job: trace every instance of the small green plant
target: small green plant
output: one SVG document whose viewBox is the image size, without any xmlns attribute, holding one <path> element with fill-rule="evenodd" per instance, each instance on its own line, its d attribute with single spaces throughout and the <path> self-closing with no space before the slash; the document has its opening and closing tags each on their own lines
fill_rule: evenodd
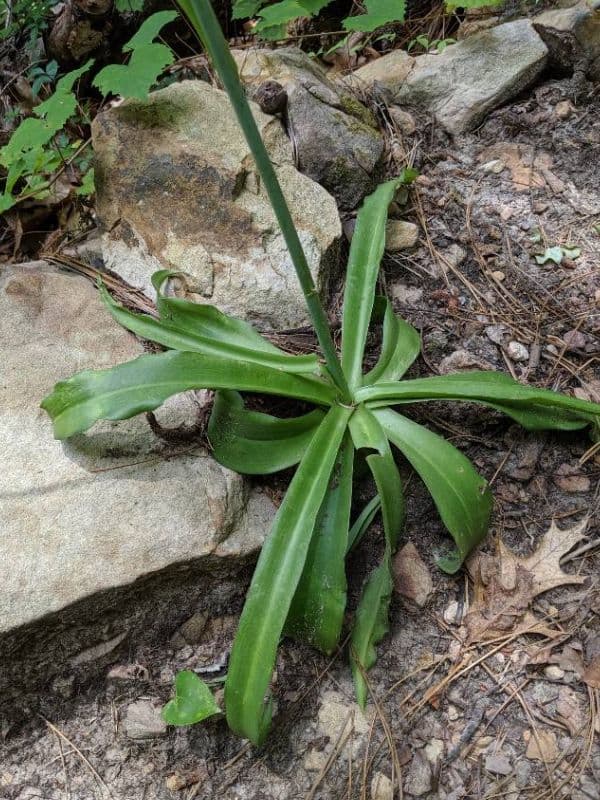
<svg viewBox="0 0 600 800">
<path fill-rule="evenodd" d="M 375 297 L 378 273 L 384 245 L 387 210 L 398 188 L 416 177 L 411 170 L 380 186 L 365 202 L 359 213 L 349 256 L 343 307 L 341 353 L 339 357 L 292 219 L 209 0 L 179 0 L 178 4 L 201 39 L 229 95 L 256 162 L 288 246 L 323 354 L 290 355 L 274 346 L 247 323 L 227 316 L 214 307 L 165 296 L 161 288 L 173 273 L 164 270 L 153 275 L 159 317 L 133 313 L 116 303 L 102 287 L 102 296 L 112 316 L 127 329 L 168 349 L 164 352 L 143 356 L 108 370 L 84 371 L 58 384 L 41 405 L 52 418 L 56 437 L 63 439 L 82 432 L 101 419 L 120 420 L 157 408 L 170 396 L 186 390 L 208 388 L 218 390 L 208 429 L 215 457 L 226 466 L 247 474 L 266 474 L 298 465 L 259 557 L 231 653 L 225 685 L 225 711 L 230 728 L 258 744 L 265 739 L 273 713 L 269 687 L 281 636 L 287 634 L 329 653 L 339 644 L 346 607 L 345 561 L 380 509 L 384 528 L 383 558 L 367 579 L 353 620 L 349 650 L 359 704 L 364 707 L 368 693 L 366 674 L 376 660 L 376 646 L 388 629 L 388 609 L 392 587 L 391 562 L 405 514 L 402 481 L 391 447 L 398 449 L 424 481 L 456 547 L 438 562 L 442 569 L 455 574 L 471 549 L 486 535 L 492 506 L 490 489 L 465 456 L 445 440 L 391 407 L 438 400 L 476 401 L 508 415 L 527 429 L 575 430 L 600 421 L 600 405 L 522 385 L 500 372 L 479 372 L 400 381 L 421 350 L 417 330 L 395 314 L 387 297 Z M 164 708 L 165 719 L 172 724 L 191 724 L 219 711 L 209 691 L 194 673 L 184 672 L 177 677 L 175 698 Z M 278 395 L 314 404 L 314 410 L 299 417 L 282 419 L 247 409 L 240 392 Z M 378 492 L 352 525 L 350 520 L 355 458 L 364 455 Z M 371 320 L 383 319 L 382 347 L 375 367 L 363 375 L 363 358 Z"/>
<path fill-rule="evenodd" d="M 436 50 L 439 53 L 443 52 L 450 44 L 456 43 L 456 40 L 452 38 L 438 39 L 431 40 L 425 35 L 419 35 L 413 39 L 408 43 L 407 50 L 409 52 L 417 45 L 421 46 L 426 51 Z"/>
<path fill-rule="evenodd" d="M 4 23 L 0 33 L 0 41 L 8 39 L 14 36 L 24 37 L 26 50 L 32 50 L 37 40 L 47 27 L 47 22 L 50 11 L 61 0 L 0 0 L 0 17 Z"/>
<path fill-rule="evenodd" d="M 13 133 L 8 143 L 0 149 L 0 164 L 6 171 L 3 191 L 0 195 L 0 213 L 5 212 L 22 200 L 29 198 L 41 199 L 47 195 L 55 172 L 79 152 L 82 144 L 80 140 L 68 140 L 60 145 L 56 136 L 65 136 L 64 130 L 67 123 L 77 117 L 78 103 L 74 88 L 78 80 L 91 68 L 93 61 L 89 60 L 86 64 L 58 79 L 54 93 L 33 109 L 33 116 L 24 119 Z M 149 17 L 122 50 L 130 56 L 127 64 L 105 66 L 95 77 L 93 83 L 105 97 L 113 93 L 143 99 L 166 66 L 173 62 L 175 56 L 168 47 L 154 41 L 163 27 L 177 16 L 176 11 L 162 11 Z M 57 73 L 56 62 L 51 62 L 35 76 L 34 88 L 38 90 L 45 83 L 53 81 Z M 89 193 L 93 172 L 85 173 L 82 193 Z"/>
<path fill-rule="evenodd" d="M 58 64 L 55 60 L 51 60 L 46 64 L 42 66 L 35 66 L 28 72 L 28 77 L 31 82 L 31 90 L 34 97 L 38 96 L 41 88 L 45 85 L 52 85 L 57 78 L 58 70 Z"/>
</svg>

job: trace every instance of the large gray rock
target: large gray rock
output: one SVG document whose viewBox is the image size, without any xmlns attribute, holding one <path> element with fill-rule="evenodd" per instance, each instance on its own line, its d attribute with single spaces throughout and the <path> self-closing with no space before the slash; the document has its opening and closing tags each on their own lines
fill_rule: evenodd
<svg viewBox="0 0 600 800">
<path fill-rule="evenodd" d="M 549 48 L 553 66 L 568 70 L 573 69 L 586 74 L 594 80 L 600 80 L 600 0 L 584 1 L 565 8 L 556 8 L 545 11 L 533 18 L 533 25 Z"/>
<path fill-rule="evenodd" d="M 263 494 L 250 491 L 244 479 L 219 465 L 197 445 L 167 443 L 154 435 L 143 417 L 122 422 L 97 424 L 90 432 L 63 443 L 53 438 L 50 420 L 38 405 L 57 381 L 85 368 L 106 368 L 141 354 L 141 344 L 111 320 L 92 285 L 80 276 L 60 272 L 42 262 L 0 269 L 0 340 L 2 344 L 2 380 L 0 384 L 0 530 L 0 635 L 63 611 L 78 601 L 128 587 L 143 577 L 180 569 L 182 564 L 236 561 L 258 550 L 273 514 L 273 505 Z M 168 425 L 169 415 L 163 414 L 162 421 Z"/>
<path fill-rule="evenodd" d="M 397 104 L 417 107 L 432 113 L 440 124 L 453 135 L 472 129 L 482 122 L 487 114 L 522 91 L 539 77 L 547 63 L 548 49 L 529 20 L 521 19 L 473 35 L 447 48 L 440 54 L 427 54 L 415 58 L 415 65 L 404 82 L 399 86 L 392 99 Z"/>
<path fill-rule="evenodd" d="M 287 93 L 286 123 L 293 144 L 299 169 L 326 188 L 336 199 L 340 208 L 353 209 L 374 186 L 377 171 L 383 152 L 383 140 L 369 111 L 344 88 L 338 88 L 328 79 L 324 69 L 297 47 L 289 47 L 276 50 L 256 49 L 234 52 L 242 80 L 253 91 L 267 81 L 276 81 L 284 87 Z"/>
<path fill-rule="evenodd" d="M 226 94 L 201 81 L 187 81 L 151 94 L 147 101 L 130 101 L 97 116 L 92 127 L 96 162 L 97 209 L 104 231 L 103 252 L 106 265 L 134 286 L 150 293 L 150 276 L 155 269 L 166 268 L 185 273 L 184 292 L 197 302 L 209 302 L 227 313 L 250 320 L 263 327 L 281 329 L 297 327 L 308 321 L 305 303 L 281 233 Z M 295 169 L 291 147 L 279 119 L 266 115 L 253 105 L 256 121 L 274 163 L 319 291 L 326 293 L 330 272 L 337 264 L 341 226 L 334 200 L 323 188 Z"/>
<path fill-rule="evenodd" d="M 402 49 L 395 49 L 384 55 L 367 63 L 343 78 L 344 83 L 354 89 L 370 90 L 380 88 L 387 90 L 397 91 L 414 67 L 415 59 Z"/>
</svg>

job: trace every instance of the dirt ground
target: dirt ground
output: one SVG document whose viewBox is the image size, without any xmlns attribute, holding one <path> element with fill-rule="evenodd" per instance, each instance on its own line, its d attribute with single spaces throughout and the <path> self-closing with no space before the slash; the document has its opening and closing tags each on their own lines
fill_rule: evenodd
<svg viewBox="0 0 600 800">
<path fill-rule="evenodd" d="M 422 607 L 398 593 L 393 597 L 391 634 L 379 645 L 380 659 L 369 675 L 371 699 L 365 718 L 355 705 L 345 653 L 328 660 L 311 650 L 286 641 L 279 658 L 275 688 L 278 710 L 273 731 L 263 750 L 250 747 L 229 733 L 222 719 L 186 730 L 161 729 L 151 712 L 169 697 L 175 672 L 185 666 L 218 680 L 224 669 L 242 594 L 228 613 L 213 612 L 192 636 L 116 647 L 91 683 L 64 674 L 25 707 L 22 721 L 7 725 L 0 739 L 0 799 L 88 800 L 163 800 L 219 797 L 225 800 L 334 800 L 401 797 L 595 800 L 600 797 L 600 685 L 584 668 L 600 659 L 598 491 L 599 451 L 585 434 L 529 435 L 491 410 L 466 406 L 433 404 L 414 413 L 462 448 L 492 485 L 496 499 L 492 531 L 482 550 L 493 557 L 501 541 L 521 555 L 534 552 L 553 520 L 565 530 L 588 518 L 585 536 L 562 564 L 566 572 L 586 579 L 578 584 L 560 586 L 533 598 L 523 618 L 511 620 L 492 636 L 467 637 L 463 620 L 482 586 L 465 574 L 448 578 L 433 563 L 447 542 L 429 496 L 405 467 L 409 518 L 401 541 L 415 544 L 433 582 Z M 497 368 L 538 385 L 567 390 L 600 401 L 600 194 L 597 156 L 600 146 L 600 91 L 573 99 L 569 80 L 546 82 L 491 116 L 479 130 L 453 143 L 431 124 L 420 126 L 416 135 L 404 138 L 387 123 L 391 165 L 408 154 L 422 173 L 404 216 L 421 225 L 419 248 L 386 260 L 382 281 L 397 310 L 423 332 L 423 354 L 412 374 L 428 374 L 465 368 Z M 354 596 L 380 543 L 375 534 L 351 560 L 349 575 Z M 132 703 L 139 701 L 157 724 L 151 739 L 132 739 Z M 537 264 L 534 255 L 562 245 L 561 263 Z M 173 634 L 183 621 L 173 620 Z"/>
</svg>

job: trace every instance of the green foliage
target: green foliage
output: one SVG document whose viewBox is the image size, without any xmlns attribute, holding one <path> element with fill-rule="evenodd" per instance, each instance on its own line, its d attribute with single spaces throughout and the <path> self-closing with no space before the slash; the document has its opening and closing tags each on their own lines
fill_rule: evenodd
<svg viewBox="0 0 600 800">
<path fill-rule="evenodd" d="M 421 46 L 426 51 L 436 50 L 439 53 L 443 52 L 450 44 L 456 43 L 456 40 L 452 38 L 436 39 L 431 40 L 425 35 L 418 35 L 408 43 L 407 50 L 409 52 L 417 45 Z"/>
<path fill-rule="evenodd" d="M 145 0 L 115 0 L 114 6 L 117 11 L 121 13 L 134 12 L 139 12 L 143 10 L 145 4 Z"/>
<path fill-rule="evenodd" d="M 272 4 L 269 0 L 234 0 L 232 14 L 233 20 L 259 17 L 255 30 L 264 39 L 270 40 L 285 39 L 287 35 L 287 26 L 298 18 L 316 16 L 334 0 L 280 0 Z M 387 25 L 404 22 L 406 11 L 406 0 L 363 0 L 366 13 L 347 17 L 343 21 L 344 30 L 371 33 Z M 502 0 L 457 0 L 457 2 L 446 2 L 446 10 L 452 11 L 459 7 L 464 8 L 476 8 L 496 5 Z M 435 40 L 430 42 L 425 35 L 411 41 L 412 46 L 420 43 L 426 50 L 435 49 L 440 53 L 455 40 L 449 39 Z M 337 49 L 338 45 L 331 49 Z"/>
<path fill-rule="evenodd" d="M 177 11 L 162 11 L 154 14 L 146 20 L 129 42 L 124 45 L 123 52 L 132 52 L 128 63 L 124 65 L 107 65 L 95 77 L 93 83 L 104 95 L 115 94 L 138 99 L 144 99 L 164 69 L 174 61 L 174 55 L 168 46 L 153 41 L 163 27 L 177 17 Z"/>
<path fill-rule="evenodd" d="M 48 177 L 56 168 L 65 154 L 60 154 L 52 144 L 54 138 L 76 111 L 77 100 L 73 90 L 74 83 L 90 68 L 92 62 L 89 61 L 80 68 L 72 71 L 58 81 L 54 93 L 46 100 L 34 108 L 34 116 L 27 118 L 21 122 L 6 145 L 0 149 L 0 163 L 7 171 L 4 190 L 0 197 L 0 213 L 5 212 L 21 199 L 31 196 L 40 198 L 46 195 L 49 184 Z M 25 181 L 25 187 L 15 194 L 13 190 L 21 180 Z"/>
<path fill-rule="evenodd" d="M 391 564 L 405 512 L 402 481 L 391 446 L 398 450 L 424 482 L 456 547 L 451 555 L 437 561 L 446 572 L 457 572 L 470 550 L 487 534 L 492 497 L 487 484 L 462 453 L 436 434 L 389 407 L 440 400 L 475 401 L 503 412 L 530 429 L 572 429 L 600 423 L 600 405 L 522 385 L 501 373 L 481 372 L 399 381 L 419 352 L 419 335 L 409 324 L 395 315 L 387 298 L 376 298 L 379 263 L 383 253 L 388 206 L 399 189 L 415 177 L 410 171 L 379 187 L 360 209 L 350 251 L 343 306 L 341 360 L 335 348 L 285 203 L 209 0 L 180 0 L 180 5 L 204 42 L 233 103 L 286 238 L 326 362 L 280 352 L 247 325 L 212 308 L 161 296 L 161 288 L 170 273 L 158 272 L 153 279 L 158 292 L 158 319 L 127 311 L 102 292 L 109 311 L 123 326 L 170 349 L 166 352 L 146 355 L 108 370 L 85 371 L 57 384 L 41 405 L 53 420 L 55 436 L 62 439 L 87 430 L 99 419 L 121 420 L 158 407 L 170 396 L 191 389 L 218 389 L 209 429 L 217 459 L 246 473 L 268 472 L 298 464 L 258 560 L 233 646 L 225 686 L 227 724 L 235 731 L 259 745 L 270 727 L 273 704 L 269 689 L 280 637 L 287 632 L 329 653 L 339 644 L 346 607 L 345 558 L 380 511 L 385 533 L 381 561 L 366 580 L 350 632 L 350 657 L 359 702 L 363 707 L 368 696 L 367 673 L 376 660 L 376 647 L 388 630 L 388 610 L 392 587 Z M 177 678 L 175 699 L 165 707 L 165 719 L 173 724 L 187 724 L 216 712 L 207 689 L 192 672 Z M 302 417 L 282 420 L 246 409 L 239 391 L 280 395 L 312 403 L 316 410 Z M 356 457 L 365 457 L 378 493 L 351 526 L 353 468 Z M 368 374 L 362 372 L 369 324 L 382 318 L 384 331 L 378 363 Z"/>
<path fill-rule="evenodd" d="M 503 1 L 501 0 L 446 0 L 445 6 L 447 10 L 451 12 L 458 8 L 469 9 L 486 7 L 498 5 Z"/>
<path fill-rule="evenodd" d="M 52 60 L 44 66 L 36 66 L 32 68 L 28 74 L 28 77 L 31 82 L 31 90 L 34 97 L 37 97 L 42 86 L 47 85 L 52 85 L 57 77 L 58 69 L 58 63 L 54 60 Z"/>
<path fill-rule="evenodd" d="M 215 701 L 210 689 L 194 672 L 186 670 L 177 674 L 175 681 L 175 697 L 166 704 L 162 712 L 163 719 L 169 724 L 179 726 L 184 726 L 198 723 L 210 717 L 221 713 L 220 708 Z"/>
<path fill-rule="evenodd" d="M 0 151 L 0 164 L 6 171 L 4 189 L 0 196 L 0 213 L 7 211 L 21 200 L 31 197 L 41 199 L 47 195 L 53 173 L 74 155 L 82 143 L 78 140 L 68 140 L 59 148 L 57 136 L 77 113 L 78 103 L 74 88 L 77 81 L 91 68 L 94 61 L 90 60 L 82 66 L 70 72 L 58 80 L 53 94 L 33 109 L 33 116 L 24 119 L 13 133 L 9 141 Z M 128 65 L 108 65 L 95 76 L 94 83 L 104 95 L 115 94 L 144 99 L 164 67 L 173 62 L 174 56 L 168 47 L 152 42 L 164 26 L 178 15 L 173 11 L 157 12 L 146 20 L 132 39 L 124 46 L 123 51 L 131 54 Z M 55 79 L 57 72 L 57 62 L 51 62 L 42 70 L 32 73 L 35 90 Z M 89 194 L 93 187 L 93 174 L 88 172 L 77 194 Z"/>
<path fill-rule="evenodd" d="M 36 41 L 48 26 L 47 22 L 50 11 L 61 0 L 9 0 L 0 0 L 0 18 L 5 22 L 0 32 L 0 41 L 8 39 L 14 36 L 25 39 L 25 47 L 28 51 L 33 49 Z"/>
<path fill-rule="evenodd" d="M 381 27 L 391 23 L 400 22 L 404 21 L 406 7 L 405 0 L 365 0 L 365 5 L 367 10 L 366 14 L 346 18 L 343 22 L 344 27 L 348 30 L 367 32 L 371 32 Z"/>
</svg>

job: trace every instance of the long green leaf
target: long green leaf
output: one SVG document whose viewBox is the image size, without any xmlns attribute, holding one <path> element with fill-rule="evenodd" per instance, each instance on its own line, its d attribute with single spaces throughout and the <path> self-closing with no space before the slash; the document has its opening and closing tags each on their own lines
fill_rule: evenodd
<svg viewBox="0 0 600 800">
<path fill-rule="evenodd" d="M 472 548 L 480 542 L 487 532 L 492 505 L 492 498 L 486 481 L 477 473 L 468 459 L 448 442 L 425 428 L 390 410 L 375 410 L 374 414 L 392 443 L 401 451 L 422 478 L 432 496 L 444 524 L 454 539 L 457 549 L 454 555 L 439 562 L 442 568 L 451 573 L 456 572 Z"/>
<path fill-rule="evenodd" d="M 362 510 L 352 525 L 349 532 L 347 550 L 348 554 L 359 542 L 372 524 L 375 517 L 381 508 L 381 500 L 379 494 L 376 494 Z"/>
<path fill-rule="evenodd" d="M 350 642 L 350 657 L 358 704 L 364 709 L 367 698 L 367 686 L 364 674 L 375 664 L 377 656 L 376 646 L 389 630 L 388 613 L 393 584 L 391 569 L 391 549 L 387 542 L 382 563 L 371 574 L 366 582 L 356 614 Z"/>
<path fill-rule="evenodd" d="M 239 78 L 237 68 L 211 4 L 210 0 L 174 0 L 176 4 L 187 18 L 207 51 L 229 97 L 241 128 L 251 151 L 288 248 L 330 375 L 346 401 L 350 401 L 350 394 L 332 337 L 327 316 L 322 305 L 300 240 L 276 174 L 258 129 Z"/>
<path fill-rule="evenodd" d="M 101 295 L 112 316 L 119 324 L 141 337 L 158 343 L 165 347 L 186 352 L 195 352 L 210 356 L 220 356 L 245 362 L 258 364 L 291 373 L 310 374 L 318 371 L 318 360 L 315 355 L 295 356 L 287 354 L 272 345 L 251 327 L 242 321 L 229 317 L 212 306 L 196 304 L 183 300 L 167 299 L 160 304 L 161 316 L 159 320 L 149 315 L 133 313 L 115 302 L 105 288 L 101 286 Z"/>
<path fill-rule="evenodd" d="M 343 440 L 351 410 L 338 405 L 330 409 L 314 436 L 294 476 L 260 556 L 247 597 L 232 650 L 225 688 L 225 702 L 228 723 L 233 730 L 257 744 L 262 742 L 268 731 L 272 711 L 270 702 L 264 703 L 275 662 L 277 647 L 289 611 L 293 596 L 302 574 L 318 514 L 324 499 L 340 446 Z"/>
<path fill-rule="evenodd" d="M 361 375 L 365 344 L 375 296 L 376 282 L 385 246 L 385 229 L 389 206 L 400 183 L 397 178 L 379 186 L 373 194 L 366 198 L 358 214 L 350 248 L 343 305 L 342 336 L 342 367 L 351 389 L 359 385 Z"/>
<path fill-rule="evenodd" d="M 331 653 L 339 641 L 346 605 L 346 588 L 345 557 L 348 543 L 354 454 L 351 438 L 347 435 L 342 446 L 318 517 L 301 578 L 295 593 L 286 624 L 285 632 L 297 639 L 311 644 L 327 654 Z"/>
<path fill-rule="evenodd" d="M 372 384 L 385 381 L 395 381 L 401 378 L 419 355 L 421 343 L 418 331 L 399 316 L 394 313 L 392 305 L 386 297 L 376 297 L 375 305 L 383 309 L 383 335 L 381 352 L 377 364 L 363 379 L 363 385 Z"/>
<path fill-rule="evenodd" d="M 317 409 L 300 417 L 280 419 L 270 415 L 245 409 L 241 395 L 233 391 L 219 391 L 216 395 L 208 428 L 208 433 L 214 456 L 219 463 L 242 474 L 269 474 L 292 466 L 300 461 L 324 415 L 322 411 Z"/>
<path fill-rule="evenodd" d="M 405 518 L 405 503 L 400 475 L 384 432 L 374 414 L 360 405 L 351 421 L 351 429 L 356 446 L 369 447 L 376 451 L 366 459 L 375 480 L 381 504 L 386 545 L 382 562 L 367 581 L 359 603 L 351 636 L 351 660 L 358 703 L 363 707 L 366 701 L 367 689 L 365 674 L 376 661 L 376 645 L 388 630 L 388 615 L 392 581 L 391 568 L 391 554 L 396 548 L 398 537 Z M 356 417 L 361 423 L 352 425 Z"/>
<path fill-rule="evenodd" d="M 575 429 L 600 420 L 600 405 L 550 391 L 520 384 L 504 373 L 490 372 L 470 372 L 454 375 L 439 376 L 393 383 L 381 383 L 360 388 L 356 393 L 356 400 L 366 403 L 372 408 L 396 404 L 438 400 L 451 400 L 477 402 L 496 408 L 530 429 Z"/>
<path fill-rule="evenodd" d="M 251 324 L 239 319 L 225 314 L 212 305 L 192 302 L 181 298 L 166 295 L 163 290 L 168 279 L 180 277 L 180 273 L 169 270 L 159 270 L 152 275 L 152 284 L 156 291 L 156 302 L 161 321 L 167 324 L 206 338 L 252 350 L 273 354 L 286 355 L 290 358 L 294 358 L 277 347 L 257 331 Z M 316 356 L 310 354 L 308 358 L 316 365 Z"/>
<path fill-rule="evenodd" d="M 309 377 L 290 374 L 263 366 L 188 352 L 169 351 L 161 354 L 144 355 L 108 370 L 86 370 L 56 384 L 52 393 L 44 399 L 41 405 L 53 419 L 55 438 L 63 439 L 86 430 L 99 419 L 127 419 L 137 414 L 157 408 L 170 396 L 192 389 L 230 389 L 287 396 L 326 406 L 334 401 L 335 393 L 331 386 Z"/>
</svg>

